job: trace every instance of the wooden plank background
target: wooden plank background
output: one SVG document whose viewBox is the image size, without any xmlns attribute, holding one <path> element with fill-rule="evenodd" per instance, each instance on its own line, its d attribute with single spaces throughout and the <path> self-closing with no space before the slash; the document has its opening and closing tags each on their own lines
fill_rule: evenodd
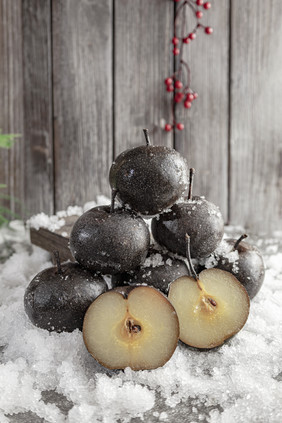
<svg viewBox="0 0 282 423">
<path fill-rule="evenodd" d="M 220 206 L 226 222 L 247 227 L 251 232 L 268 232 L 281 229 L 282 207 L 282 105 L 280 100 L 282 93 L 282 3 L 278 0 L 265 1 L 261 0 L 213 0 L 211 10 L 205 13 L 202 23 L 215 28 L 212 37 L 199 32 L 197 39 L 186 47 L 185 58 L 191 67 L 192 88 L 200 94 L 192 108 L 178 115 L 186 129 L 165 134 L 161 124 L 169 119 L 170 99 L 165 90 L 163 80 L 172 73 L 175 65 L 171 52 L 175 9 L 182 3 L 171 0 L 16 0 L 0 0 L 0 127 L 4 133 L 21 133 L 22 137 L 10 151 L 0 150 L 0 183 L 7 183 L 5 205 L 25 218 L 36 212 L 52 213 L 73 204 L 82 204 L 102 193 L 109 195 L 108 171 L 113 158 L 126 148 L 136 146 L 143 142 L 142 127 L 148 127 L 156 144 L 173 146 L 187 158 L 189 165 L 196 168 L 195 193 L 203 195 Z"/>
<path fill-rule="evenodd" d="M 12 2 L 8 0 L 1 0 L 0 3 L 0 127 L 3 133 L 24 133 L 23 110 L 23 62 L 22 39 L 22 13 L 21 0 L 17 0 Z M 0 176 L 1 184 L 6 184 L 8 187 L 0 192 L 10 197 L 6 199 L 1 199 L 1 204 L 20 214 L 23 212 L 23 205 L 27 200 L 24 194 L 24 144 L 21 140 L 16 143 L 13 149 L 8 151 L 3 149 L 0 152 Z"/>
<path fill-rule="evenodd" d="M 205 34 L 203 30 L 198 31 L 196 40 L 190 43 L 185 49 L 184 59 L 189 63 L 191 71 L 191 87 L 198 93 L 199 97 L 192 105 L 191 109 L 187 110 L 183 106 L 176 109 L 176 114 L 185 125 L 183 132 L 176 131 L 175 138 L 176 149 L 182 153 L 187 159 L 190 167 L 194 167 L 196 171 L 194 192 L 199 195 L 203 195 L 219 206 L 227 222 L 228 219 L 228 136 L 229 114 L 228 106 L 229 98 L 228 84 L 229 72 L 229 2 L 223 0 L 212 2 L 212 8 L 204 14 L 202 20 L 204 25 L 211 25 L 214 29 L 213 36 Z M 189 20 L 191 30 L 195 27 L 196 21 L 194 18 Z M 181 109 L 180 114 L 177 109 Z"/>
</svg>

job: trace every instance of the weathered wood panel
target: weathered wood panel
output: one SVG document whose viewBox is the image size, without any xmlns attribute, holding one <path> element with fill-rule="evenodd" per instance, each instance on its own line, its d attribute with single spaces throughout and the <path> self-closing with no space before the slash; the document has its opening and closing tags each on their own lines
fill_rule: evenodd
<svg viewBox="0 0 282 423">
<path fill-rule="evenodd" d="M 23 80 L 22 76 L 23 72 L 22 59 L 22 19 L 21 0 L 9 1 L 11 0 L 0 0 L 0 127 L 4 133 L 18 133 L 23 134 Z M 9 208 L 14 212 L 21 213 L 24 206 L 24 184 L 23 171 L 24 139 L 19 139 L 11 150 L 0 149 L 0 183 L 8 185 L 6 190 L 1 189 L 1 193 L 11 197 L 6 199 L 1 198 L 1 204 Z"/>
<path fill-rule="evenodd" d="M 229 3 L 224 0 L 212 1 L 212 8 L 208 11 L 204 11 L 204 15 L 200 22 L 204 25 L 214 27 L 213 35 L 208 35 L 202 30 L 198 30 L 196 39 L 184 47 L 184 60 L 188 62 L 191 70 L 191 88 L 198 93 L 199 97 L 193 104 L 191 109 L 185 110 L 182 103 L 176 110 L 177 120 L 185 125 L 184 131 L 175 130 L 175 141 L 176 149 L 186 157 L 190 167 L 196 168 L 194 195 L 202 195 L 219 206 L 226 221 L 228 217 L 228 125 L 229 115 L 228 111 L 229 43 Z M 195 19 L 190 18 L 187 32 L 192 31 L 196 23 Z M 181 22 L 181 18 L 177 25 L 179 31 Z M 191 10 L 187 15 L 191 16 Z"/>
<path fill-rule="evenodd" d="M 14 132 L 23 134 L 11 151 L 0 150 L 0 182 L 9 185 L 6 193 L 12 197 L 3 204 L 25 216 L 41 210 L 49 213 L 75 203 L 81 204 L 92 199 L 99 193 L 109 194 L 108 171 L 113 157 L 126 148 L 143 143 L 142 127 L 149 127 L 154 144 L 174 145 L 187 158 L 189 165 L 196 168 L 195 193 L 203 195 L 220 206 L 227 221 L 229 204 L 230 223 L 245 225 L 255 232 L 280 228 L 282 215 L 282 187 L 281 108 L 280 99 L 282 92 L 281 65 L 282 61 L 281 4 L 278 0 L 245 2 L 232 0 L 212 2 L 212 10 L 205 12 L 201 23 L 215 27 L 212 37 L 200 32 L 196 40 L 187 46 L 185 56 L 191 66 L 192 88 L 200 94 L 192 108 L 177 116 L 185 125 L 185 131 L 166 134 L 160 127 L 161 120 L 170 120 L 170 96 L 166 93 L 163 81 L 173 70 L 172 43 L 175 2 L 171 0 L 81 0 L 0 0 L 0 127 L 4 133 Z M 55 135 L 53 151 L 53 130 Z"/>
<path fill-rule="evenodd" d="M 173 14 L 174 2 L 166 0 L 115 0 L 114 27 L 115 40 L 114 45 L 114 116 L 115 126 L 114 130 L 115 150 L 115 156 L 125 149 L 142 144 L 144 140 L 142 128 L 148 128 L 154 144 L 173 146 L 172 134 L 165 133 L 160 127 L 161 120 L 169 118 L 170 105 L 163 81 L 173 70 L 173 61 L 170 53 L 173 30 Z"/>
<path fill-rule="evenodd" d="M 59 253 L 61 261 L 69 260 L 74 261 L 74 259 L 70 251 L 69 246 L 69 240 L 72 228 L 74 224 L 78 217 L 73 215 L 65 217 L 65 225 L 59 229 L 53 232 L 44 228 L 40 228 L 39 230 L 32 228 L 30 228 L 30 239 L 33 244 L 38 246 L 48 251 L 52 254 L 56 249 Z"/>
<path fill-rule="evenodd" d="M 42 1 L 34 0 L 22 0 L 23 46 L 24 102 L 24 138 L 25 154 L 23 158 L 25 166 L 24 185 L 25 207 L 27 216 L 41 211 L 52 214 L 54 210 L 53 197 L 53 136 L 52 113 L 52 72 L 51 49 L 51 0 Z"/>
<path fill-rule="evenodd" d="M 81 1 L 71 0 L 54 0 L 52 12 L 53 18 L 53 63 L 54 117 L 55 179 L 55 202 L 56 210 L 64 208 L 71 204 L 82 204 L 86 201 L 94 199 L 97 193 L 109 193 L 108 172 L 112 159 L 113 146 L 112 141 L 112 0 L 85 0 Z"/>
<path fill-rule="evenodd" d="M 231 87 L 231 129 L 230 208 L 231 222 L 245 225 L 255 232 L 281 229 L 282 207 L 282 146 L 281 142 L 282 124 L 282 105 L 281 101 L 282 93 L 282 75 L 281 71 L 282 57 L 282 27 L 281 23 L 282 9 L 282 2 L 278 0 L 266 2 L 262 0 L 240 1 L 233 0 L 232 4 Z"/>
</svg>

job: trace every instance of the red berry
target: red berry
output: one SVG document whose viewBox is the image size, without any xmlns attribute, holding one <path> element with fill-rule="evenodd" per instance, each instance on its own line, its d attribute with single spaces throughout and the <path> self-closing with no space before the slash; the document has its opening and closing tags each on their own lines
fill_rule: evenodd
<svg viewBox="0 0 282 423">
<path fill-rule="evenodd" d="M 209 27 L 205 27 L 205 32 L 210 35 L 211 34 L 213 33 L 213 28 Z"/>
<path fill-rule="evenodd" d="M 203 17 L 203 13 L 201 11 L 197 11 L 196 13 L 196 17 L 199 19 L 201 19 Z"/>
<path fill-rule="evenodd" d="M 173 37 L 172 42 L 175 46 L 176 45 L 179 43 L 179 39 L 177 37 Z"/>
<path fill-rule="evenodd" d="M 174 98 L 174 101 L 177 103 L 181 102 L 184 96 L 184 94 L 182 93 L 177 93 Z"/>
<path fill-rule="evenodd" d="M 203 6 L 205 10 L 206 9 L 210 9 L 211 7 L 211 3 L 209 2 L 205 2 Z"/>
<path fill-rule="evenodd" d="M 202 6 L 204 2 L 204 0 L 197 0 L 196 3 L 198 6 Z"/>
<path fill-rule="evenodd" d="M 183 43 L 188 44 L 190 43 L 190 41 L 189 37 L 185 37 L 187 38 L 183 38 Z"/>
<path fill-rule="evenodd" d="M 167 92 L 173 92 L 174 90 L 174 89 L 173 85 L 167 85 L 167 89 L 166 87 Z"/>
<path fill-rule="evenodd" d="M 193 32 L 189 34 L 189 38 L 192 40 L 195 40 L 196 36 L 196 33 Z"/>
<path fill-rule="evenodd" d="M 186 99 L 188 102 L 192 102 L 194 99 L 194 95 L 192 93 L 188 93 L 190 94 L 187 94 Z"/>
<path fill-rule="evenodd" d="M 164 82 L 165 82 L 166 85 L 171 85 L 173 83 L 173 79 L 169 77 L 167 78 L 166 78 Z"/>
<path fill-rule="evenodd" d="M 184 129 L 184 125 L 182 123 L 178 123 L 177 125 L 177 129 L 179 130 L 183 130 Z"/>
<path fill-rule="evenodd" d="M 192 105 L 192 103 L 188 101 L 185 101 L 184 103 L 184 107 L 188 109 L 190 109 Z"/>
<path fill-rule="evenodd" d="M 178 48 L 174 48 L 173 50 L 173 54 L 175 55 L 179 55 L 180 51 Z"/>
<path fill-rule="evenodd" d="M 198 97 L 198 93 L 195 92 L 193 95 L 194 99 L 197 99 Z"/>
<path fill-rule="evenodd" d="M 172 130 L 172 125 L 168 124 L 166 124 L 164 129 L 166 129 L 164 130 L 168 132 Z"/>
<path fill-rule="evenodd" d="M 181 81 L 177 80 L 176 82 L 175 80 L 175 88 L 180 89 L 184 86 L 183 85 Z"/>
</svg>

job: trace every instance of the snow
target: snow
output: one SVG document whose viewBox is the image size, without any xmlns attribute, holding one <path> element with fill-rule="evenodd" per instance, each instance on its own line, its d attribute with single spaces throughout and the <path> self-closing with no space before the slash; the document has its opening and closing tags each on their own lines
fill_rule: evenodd
<svg viewBox="0 0 282 423">
<path fill-rule="evenodd" d="M 244 329 L 235 337 L 221 347 L 210 351 L 198 351 L 180 343 L 170 361 L 157 370 L 133 372 L 129 367 L 122 371 L 109 371 L 97 363 L 86 350 L 81 333 L 77 330 L 72 333 L 51 333 L 33 326 L 24 312 L 23 303 L 24 292 L 31 279 L 41 270 L 51 265 L 49 253 L 30 245 L 23 223 L 15 220 L 9 227 L 0 229 L 0 279 L 1 287 L 0 310 L 0 393 L 0 423 L 9 422 L 14 413 L 25 413 L 26 419 L 18 421 L 29 422 L 29 413 L 33 413 L 39 421 L 58 423 L 129 422 L 133 419 L 153 422 L 164 421 L 172 422 L 176 421 L 222 423 L 236 423 L 255 422 L 281 423 L 282 417 L 282 246 L 278 238 L 256 240 L 263 252 L 267 270 L 264 285 L 252 303 L 250 316 Z M 49 400 L 53 391 L 64 402 Z M 230 237 L 233 228 L 227 228 Z"/>
<path fill-rule="evenodd" d="M 149 267 L 157 267 L 162 266 L 165 264 L 163 258 L 163 256 L 159 253 L 154 253 L 147 257 L 143 265 L 144 268 Z"/>
<path fill-rule="evenodd" d="M 156 252 L 151 254 L 150 254 L 146 259 L 142 267 L 145 268 L 149 267 L 150 269 L 151 267 L 153 268 L 166 265 L 168 266 L 172 266 L 173 265 L 173 261 L 169 256 L 168 258 L 164 257 L 161 253 Z M 183 261 L 186 259 L 183 257 L 181 257 L 182 261 Z M 145 273 L 142 277 L 146 277 Z M 148 275 L 150 274 L 149 272 Z M 164 260 L 165 258 L 165 262 Z"/>
<path fill-rule="evenodd" d="M 54 216 L 49 216 L 42 212 L 38 214 L 31 217 L 26 223 L 28 228 L 32 228 L 38 230 L 42 228 L 48 229 L 49 231 L 53 232 L 59 229 L 65 225 L 65 217 L 74 216 L 78 216 L 94 207 L 101 205 L 106 205 L 110 204 L 109 198 L 103 195 L 97 195 L 97 201 L 92 201 L 85 203 L 84 207 L 74 206 L 68 206 L 67 210 L 59 211 Z M 68 236 L 63 232 L 62 236 Z"/>
<path fill-rule="evenodd" d="M 27 222 L 27 226 L 34 229 L 39 230 L 40 228 L 44 228 L 49 230 L 53 232 L 59 229 L 63 226 L 65 225 L 65 221 L 62 215 L 58 211 L 58 215 L 50 216 L 50 217 L 42 212 L 36 215 L 31 217 Z"/>
<path fill-rule="evenodd" d="M 228 263 L 233 263 L 232 270 L 234 273 L 238 273 L 239 270 L 238 265 L 239 255 L 237 250 L 233 250 L 232 248 L 225 239 L 223 239 L 215 251 L 208 257 L 200 260 L 200 264 L 204 265 L 207 269 L 210 268 L 217 266 L 219 260 L 221 257 L 223 265 L 225 263 L 225 259 Z"/>
</svg>

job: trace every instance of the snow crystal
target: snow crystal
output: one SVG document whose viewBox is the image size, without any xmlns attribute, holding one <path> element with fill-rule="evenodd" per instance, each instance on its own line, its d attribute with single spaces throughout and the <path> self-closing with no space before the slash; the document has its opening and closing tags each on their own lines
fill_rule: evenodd
<svg viewBox="0 0 282 423">
<path fill-rule="evenodd" d="M 161 412 L 159 416 L 159 420 L 162 421 L 166 421 L 168 418 L 168 414 L 165 412 Z"/>
<path fill-rule="evenodd" d="M 159 253 L 154 253 L 156 254 L 152 254 L 148 257 L 146 259 L 143 265 L 143 267 L 157 267 L 161 266 L 165 264 L 163 258 L 163 256 Z"/>
<path fill-rule="evenodd" d="M 197 197 L 195 198 L 186 200 L 187 203 L 195 204 L 199 204 L 199 205 L 203 204 L 204 197 Z M 194 205 L 195 209 L 197 208 Z"/>
<path fill-rule="evenodd" d="M 32 228 L 39 230 L 40 228 L 44 228 L 49 230 L 53 232 L 59 229 L 63 226 L 65 225 L 65 221 L 62 216 L 55 215 L 53 216 L 49 216 L 47 215 L 42 212 L 38 214 L 31 217 L 27 222 L 27 227 Z"/>
<path fill-rule="evenodd" d="M 173 263 L 171 258 L 169 258 L 166 260 L 166 264 L 169 266 L 172 266 Z"/>
<path fill-rule="evenodd" d="M 66 210 L 60 211 L 59 210 L 56 214 L 57 217 L 61 218 L 69 216 L 80 216 L 83 212 L 83 211 L 82 207 L 78 206 L 69 206 Z"/>
<path fill-rule="evenodd" d="M 30 422 L 30 414 L 49 423 L 129 422 L 133 419 L 148 421 L 185 421 L 189 415 L 189 422 L 230 423 L 260 422 L 277 423 L 282 421 L 282 261 L 282 245 L 275 239 L 270 243 L 262 239 L 261 248 L 265 252 L 266 275 L 264 285 L 251 304 L 251 313 L 243 330 L 221 347 L 208 351 L 199 351 L 180 343 L 171 359 L 163 367 L 150 371 L 132 371 L 129 367 L 122 371 L 112 371 L 105 369 L 92 358 L 85 348 L 81 333 L 77 330 L 71 333 L 51 333 L 33 326 L 24 312 L 23 301 L 24 292 L 31 279 L 41 270 L 51 265 L 50 256 L 45 251 L 30 245 L 22 223 L 13 221 L 10 226 L 0 230 L 0 251 L 6 251 L 0 265 L 1 285 L 0 324 L 0 422 L 6 423 L 14 413 L 21 413 L 21 421 Z M 9 247 L 1 248 L 4 243 Z"/>
<path fill-rule="evenodd" d="M 225 260 L 226 261 L 230 263 L 233 263 L 232 270 L 236 274 L 239 270 L 238 265 L 239 255 L 237 250 L 233 250 L 232 248 L 225 239 L 223 239 L 215 251 L 208 257 L 200 260 L 200 264 L 204 266 L 208 269 L 217 266 L 219 259 L 221 258 L 224 265 Z"/>
</svg>

